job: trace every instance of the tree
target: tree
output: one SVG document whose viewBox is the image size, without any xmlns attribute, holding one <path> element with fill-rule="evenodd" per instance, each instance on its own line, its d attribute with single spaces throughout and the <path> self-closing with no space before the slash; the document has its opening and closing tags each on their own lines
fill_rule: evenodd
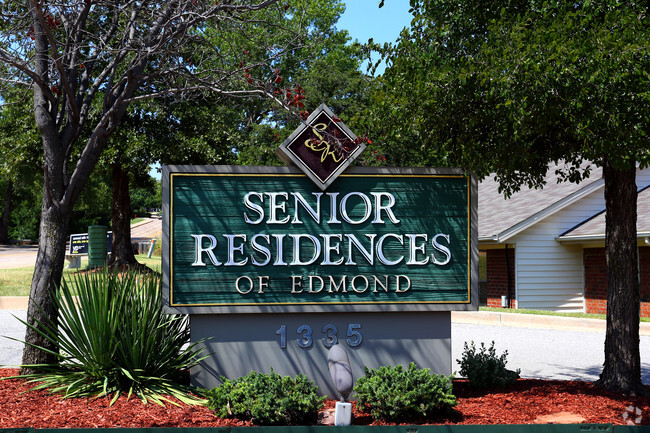
<svg viewBox="0 0 650 433">
<path fill-rule="evenodd" d="M 133 211 L 136 213 L 142 212 L 152 208 L 158 209 L 161 208 L 162 200 L 162 181 L 149 176 L 145 184 L 131 185 L 131 192 L 130 192 Z"/>
<path fill-rule="evenodd" d="M 286 78 L 288 90 L 302 97 L 300 110 L 305 114 L 310 112 L 325 102 L 339 118 L 354 130 L 361 122 L 362 114 L 368 107 L 368 99 L 372 82 L 371 78 L 360 71 L 363 58 L 362 47 L 357 44 L 350 44 L 350 38 L 346 30 L 339 31 L 334 27 L 340 13 L 340 6 L 329 8 L 331 18 L 326 19 L 324 14 L 319 14 L 321 23 L 324 29 L 329 28 L 326 39 L 311 48 L 305 61 L 289 60 L 282 70 L 290 71 Z M 277 165 L 282 163 L 275 153 L 279 145 L 298 127 L 300 119 L 261 103 L 246 108 L 247 118 L 241 129 L 241 139 L 234 141 L 236 156 L 236 163 L 246 165 Z"/>
<path fill-rule="evenodd" d="M 136 173 L 146 173 L 148 165 L 161 161 L 167 164 L 191 163 L 196 164 L 277 164 L 281 162 L 274 152 L 281 141 L 297 126 L 298 118 L 282 109 L 271 99 L 227 98 L 215 93 L 203 95 L 202 100 L 180 100 L 173 95 L 153 101 L 142 101 L 131 105 L 123 121 L 111 138 L 109 151 L 103 157 L 113 168 L 113 252 L 110 259 L 114 265 L 135 265 L 135 258 L 131 252 L 130 241 L 128 190 L 125 186 Z M 265 20 L 258 27 L 252 26 L 249 32 L 266 34 L 265 38 L 279 42 L 287 48 L 285 55 L 274 60 L 272 69 L 244 68 L 244 76 L 255 85 L 273 82 L 273 93 L 286 100 L 288 92 L 304 89 L 303 110 L 313 109 L 325 101 L 344 119 L 354 110 L 367 79 L 359 70 L 360 47 L 349 45 L 348 31 L 336 29 L 335 24 L 345 8 L 340 0 L 289 0 L 283 3 L 287 14 L 280 16 L 267 10 Z M 224 37 L 223 32 L 210 32 L 208 36 L 214 46 L 229 45 L 231 49 L 229 53 L 219 52 L 219 57 L 229 56 L 228 61 L 234 64 L 241 62 L 240 53 L 247 53 L 247 65 L 264 63 L 268 54 L 256 41 L 244 35 Z M 276 25 L 292 29 L 295 33 L 306 27 L 301 42 L 285 37 L 284 41 L 266 23 L 279 20 Z M 206 57 L 203 64 L 217 61 Z M 163 146 L 152 146 L 151 143 L 167 143 Z"/>
<path fill-rule="evenodd" d="M 506 196 L 523 186 L 543 187 L 543 179 L 550 163 L 563 161 L 566 168 L 557 172 L 563 180 L 577 182 L 584 178 L 595 164 L 604 168 L 606 212 L 606 251 L 608 267 L 608 308 L 604 366 L 599 382 L 605 388 L 629 393 L 644 392 L 640 375 L 639 332 L 639 294 L 636 241 L 636 166 L 649 164 L 650 100 L 647 93 L 650 83 L 650 21 L 646 3 L 631 1 L 540 2 L 523 0 L 454 2 L 443 0 L 411 0 L 414 17 L 411 28 L 403 33 L 397 43 L 383 51 L 390 65 L 376 94 L 378 113 L 384 123 L 397 130 L 412 129 L 417 132 L 419 143 L 444 157 L 446 162 L 472 169 L 482 178 L 494 172 Z"/>
<path fill-rule="evenodd" d="M 111 218 L 111 174 L 110 167 L 99 163 L 92 172 L 75 204 L 71 219 L 70 228 L 70 233 L 82 233 L 87 232 L 89 226 L 98 225 L 109 225 Z"/>
<path fill-rule="evenodd" d="M 33 167 L 39 164 L 38 140 L 38 133 L 34 124 L 30 119 L 30 108 L 24 94 L 19 94 L 15 89 L 0 96 L 0 101 L 6 101 L 5 105 L 0 107 L 0 244 L 5 244 L 9 242 L 9 229 L 12 212 L 16 204 L 16 198 L 20 193 L 25 183 L 29 183 L 33 176 Z"/>
<path fill-rule="evenodd" d="M 89 176 L 107 145 L 110 136 L 122 120 L 130 104 L 138 100 L 167 95 L 188 99 L 206 92 L 236 96 L 254 96 L 275 98 L 270 82 L 252 84 L 245 75 L 256 69 L 273 70 L 272 64 L 285 53 L 285 46 L 275 41 L 301 41 L 301 33 L 282 27 L 280 19 L 275 18 L 264 33 L 249 31 L 262 26 L 267 12 L 282 17 L 288 12 L 275 0 L 235 0 L 226 2 L 197 0 L 122 2 L 115 0 L 76 0 L 59 3 L 30 1 L 26 2 L 0 2 L 0 90 L 23 85 L 32 91 L 34 119 L 39 131 L 44 157 L 44 179 L 39 246 L 28 309 L 28 322 L 38 329 L 46 316 L 56 321 L 57 313 L 50 295 L 60 281 L 65 257 L 65 244 L 73 208 Z M 28 327 L 25 339 L 27 343 L 23 355 L 23 365 L 53 362 L 53 355 L 33 348 L 30 344 L 39 345 L 54 351 L 58 350 Z M 263 61 L 249 65 L 247 52 L 230 53 L 227 41 L 231 38 L 247 37 L 267 54 Z M 211 33 L 219 33 L 225 42 L 215 47 L 206 36 Z"/>
<path fill-rule="evenodd" d="M 160 122 L 151 121 L 144 111 L 151 101 L 142 101 L 138 104 L 133 104 L 125 115 L 120 125 L 109 139 L 109 148 L 104 153 L 102 159 L 109 168 L 111 175 L 111 208 L 112 250 L 108 265 L 121 268 L 127 267 L 146 268 L 138 263 L 134 255 L 131 240 L 131 219 L 133 215 L 133 210 L 131 206 L 130 187 L 131 183 L 138 185 L 145 184 L 149 179 L 149 170 L 151 149 L 156 143 L 148 132 L 154 130 Z"/>
</svg>

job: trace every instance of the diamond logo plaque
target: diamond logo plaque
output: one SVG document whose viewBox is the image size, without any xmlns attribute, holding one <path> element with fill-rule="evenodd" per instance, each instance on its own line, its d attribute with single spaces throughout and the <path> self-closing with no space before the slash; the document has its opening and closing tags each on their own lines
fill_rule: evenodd
<svg viewBox="0 0 650 433">
<path fill-rule="evenodd" d="M 325 190 L 363 151 L 366 146 L 341 120 L 336 117 L 326 105 L 322 104 L 280 146 L 276 152 L 286 163 L 293 163 L 305 173 L 321 190 Z"/>
</svg>

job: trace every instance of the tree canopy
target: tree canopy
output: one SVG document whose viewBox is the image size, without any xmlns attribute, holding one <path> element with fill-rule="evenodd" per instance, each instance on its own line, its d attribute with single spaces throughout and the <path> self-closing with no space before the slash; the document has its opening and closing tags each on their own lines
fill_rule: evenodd
<svg viewBox="0 0 650 433">
<path fill-rule="evenodd" d="M 397 44 L 383 51 L 390 64 L 375 102 L 381 115 L 389 118 L 393 134 L 412 129 L 417 132 L 417 144 L 436 149 L 450 164 L 469 167 L 482 177 L 494 172 L 506 191 L 516 190 L 522 185 L 541 186 L 549 161 L 566 161 L 570 168 L 564 174 L 567 180 L 578 181 L 585 175 L 579 168 L 584 159 L 602 165 L 605 158 L 618 168 L 628 167 L 636 162 L 646 165 L 650 159 L 648 140 L 650 125 L 650 100 L 648 96 L 650 65 L 650 23 L 645 5 L 635 2 L 593 1 L 576 2 L 496 1 L 467 1 L 411 0 L 414 17 L 411 27 L 403 32 Z"/>
<path fill-rule="evenodd" d="M 39 247 L 28 310 L 28 321 L 37 328 L 45 317 L 55 321 L 57 313 L 50 297 L 61 278 L 65 254 L 65 244 L 73 208 L 98 160 L 108 145 L 110 137 L 134 102 L 156 97 L 173 97 L 179 100 L 196 99 L 207 93 L 237 97 L 261 97 L 273 99 L 280 105 L 289 106 L 295 99 L 287 101 L 282 92 L 275 92 L 280 74 L 276 64 L 282 57 L 292 53 L 304 44 L 304 36 L 311 30 L 308 22 L 288 19 L 301 14 L 301 9 L 275 0 L 236 0 L 224 2 L 189 0 L 122 2 L 115 0 L 80 0 L 58 3 L 30 0 L 26 2 L 2 1 L 0 8 L 0 95 L 9 88 L 24 87 L 31 90 L 33 97 L 33 112 L 42 145 L 44 178 Z M 53 350 L 49 354 L 26 345 L 22 362 L 27 365 L 47 363 L 56 349 L 29 327 L 24 341 Z M 244 40 L 262 54 L 253 61 L 253 49 L 241 49 L 240 40 Z"/>
<path fill-rule="evenodd" d="M 138 174 L 147 174 L 149 165 L 155 162 L 167 164 L 191 163 L 196 164 L 276 164 L 281 161 L 274 155 L 275 148 L 289 134 L 285 130 L 295 128 L 299 117 L 270 98 L 227 97 L 217 92 L 203 92 L 199 98 L 189 100 L 170 93 L 155 99 L 143 99 L 131 104 L 119 126 L 112 135 L 102 159 L 110 164 L 113 177 L 112 208 L 113 246 L 110 262 L 112 266 L 138 266 L 131 249 L 129 220 L 132 215 L 128 192 L 129 177 L 133 183 Z M 259 16 L 265 20 L 250 22 L 244 35 L 225 35 L 213 29 L 206 31 L 206 39 L 215 46 L 227 45 L 230 50 L 219 54 L 219 58 L 210 58 L 208 53 L 201 53 L 200 63 L 205 67 L 224 61 L 221 57 L 229 57 L 228 62 L 241 65 L 248 86 L 266 89 L 279 99 L 303 112 L 326 100 L 344 113 L 357 99 L 357 88 L 365 84 L 364 75 L 358 70 L 360 47 L 346 45 L 349 38 L 346 31 L 337 30 L 335 24 L 343 10 L 343 4 L 338 0 L 322 0 L 316 1 L 294 0 L 283 4 L 286 14 L 279 15 L 270 11 L 260 11 Z M 254 68 L 266 61 L 268 54 L 259 44 L 260 35 L 267 40 L 286 43 L 285 54 L 272 60 L 272 68 Z M 304 29 L 301 39 L 284 40 L 273 32 L 272 22 L 276 26 L 291 29 L 297 34 Z M 240 53 L 245 53 L 246 62 L 241 59 Z"/>
<path fill-rule="evenodd" d="M 31 113 L 28 94 L 18 89 L 11 89 L 0 96 L 0 101 L 5 101 L 5 105 L 0 107 L 0 244 L 7 243 L 11 237 L 10 228 L 10 222 L 14 219 L 11 214 L 15 211 L 19 213 L 24 226 L 14 232 L 18 238 L 35 238 L 37 225 L 34 220 L 34 215 L 27 209 L 16 202 L 18 197 L 24 197 L 30 201 L 34 199 L 32 195 L 34 191 L 33 185 L 36 176 L 33 168 L 40 163 L 38 146 L 39 142 L 39 136 Z"/>
<path fill-rule="evenodd" d="M 639 294 L 636 241 L 636 166 L 646 167 L 650 161 L 648 135 L 650 127 L 650 21 L 646 2 L 601 0 L 576 2 L 523 0 L 487 1 L 412 0 L 413 26 L 403 31 L 397 43 L 381 50 L 389 65 L 374 95 L 372 121 L 387 134 L 397 158 L 390 163 L 401 164 L 400 157 L 413 158 L 410 146 L 422 148 L 425 162 L 430 154 L 450 165 L 458 165 L 474 171 L 481 178 L 493 173 L 507 196 L 523 186 L 542 187 L 550 163 L 563 163 L 557 173 L 561 180 L 578 182 L 587 176 L 594 165 L 603 166 L 607 214 L 606 243 L 608 270 L 608 319 L 604 367 L 600 382 L 607 388 L 630 392 L 642 392 L 638 336 Z"/>
</svg>

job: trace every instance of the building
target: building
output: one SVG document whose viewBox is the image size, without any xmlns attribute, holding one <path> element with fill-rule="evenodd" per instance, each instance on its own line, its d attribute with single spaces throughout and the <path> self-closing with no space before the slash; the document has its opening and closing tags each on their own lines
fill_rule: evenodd
<svg viewBox="0 0 650 433">
<path fill-rule="evenodd" d="M 593 167 L 590 177 L 579 184 L 565 182 L 557 183 L 555 168 L 551 166 L 546 177 L 546 186 L 540 190 L 524 188 L 507 199 L 498 190 L 498 183 L 489 177 L 479 184 L 479 248 L 484 265 L 482 288 L 482 297 L 488 306 L 569 312 L 606 313 L 605 217 L 604 182 L 601 169 Z M 639 190 L 637 214 L 637 234 L 639 253 L 642 316 L 650 317 L 650 187 L 650 168 L 637 169 L 637 186 Z"/>
</svg>

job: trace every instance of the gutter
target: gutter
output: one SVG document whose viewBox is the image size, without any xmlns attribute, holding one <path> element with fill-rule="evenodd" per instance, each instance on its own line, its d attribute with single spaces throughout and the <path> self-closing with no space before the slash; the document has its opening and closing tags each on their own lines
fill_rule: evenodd
<svg viewBox="0 0 650 433">
<path fill-rule="evenodd" d="M 480 242 L 478 243 L 498 243 L 500 242 L 499 235 L 494 235 L 490 237 L 479 237 L 478 241 Z"/>
<path fill-rule="evenodd" d="M 573 235 L 569 235 L 559 236 L 554 239 L 559 243 L 574 244 L 582 243 L 599 242 L 605 242 L 605 234 L 603 233 L 601 234 Z M 637 234 L 637 242 L 643 241 L 646 245 L 650 246 L 650 232 L 641 232 Z"/>
<path fill-rule="evenodd" d="M 572 235 L 566 236 L 559 236 L 554 239 L 560 243 L 578 243 L 601 242 L 605 242 L 605 233 L 601 234 L 580 235 L 570 236 Z"/>
</svg>

